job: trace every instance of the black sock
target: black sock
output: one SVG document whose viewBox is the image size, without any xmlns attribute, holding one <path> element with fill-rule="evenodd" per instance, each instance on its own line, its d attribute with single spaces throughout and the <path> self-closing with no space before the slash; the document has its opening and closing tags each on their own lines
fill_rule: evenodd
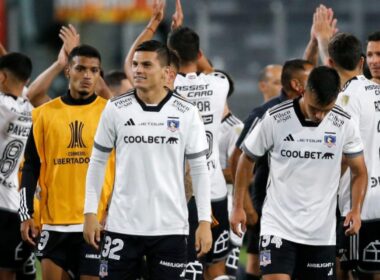
<svg viewBox="0 0 380 280">
<path fill-rule="evenodd" d="M 254 275 L 252 274 L 248 274 L 247 272 L 246 277 L 245 279 L 248 280 L 260 280 L 261 278 L 261 276 Z"/>
</svg>

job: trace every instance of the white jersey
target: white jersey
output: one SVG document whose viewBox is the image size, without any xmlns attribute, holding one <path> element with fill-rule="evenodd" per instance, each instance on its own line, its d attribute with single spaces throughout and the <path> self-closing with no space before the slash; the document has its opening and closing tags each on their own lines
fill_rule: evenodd
<svg viewBox="0 0 380 280">
<path fill-rule="evenodd" d="M 376 84 L 361 75 L 348 81 L 339 95 L 337 102 L 346 111 L 352 116 L 352 118 L 358 126 L 364 147 L 364 154 L 368 175 L 368 184 L 365 198 L 362 209 L 361 216 L 363 220 L 371 220 L 380 218 L 380 207 L 379 203 L 380 199 L 380 85 Z M 339 195 L 339 204 L 342 215 L 345 216 L 351 207 L 350 174 L 349 169 L 344 175 L 341 180 Z"/>
<path fill-rule="evenodd" d="M 204 156 L 207 152 L 207 142 L 203 123 L 195 106 L 178 95 L 171 92 L 157 105 L 149 106 L 143 103 L 134 91 L 110 100 L 107 104 L 102 115 L 95 138 L 94 147 L 99 150 L 109 151 L 114 147 L 116 151 L 115 176 L 114 188 L 108 214 L 106 227 L 108 231 L 131 235 L 154 236 L 163 235 L 188 234 L 188 214 L 184 183 L 184 176 L 185 158 L 192 159 Z"/>
<path fill-rule="evenodd" d="M 337 194 L 341 169 L 342 153 L 352 156 L 362 153 L 363 147 L 358 130 L 348 114 L 343 111 L 339 106 L 335 106 L 325 117 L 322 122 L 318 124 L 305 120 L 301 112 L 298 99 L 284 102 L 268 111 L 263 119 L 246 139 L 243 145 L 244 152 L 253 159 L 263 156 L 269 150 L 270 170 L 267 187 L 267 196 L 264 203 L 261 221 L 261 235 L 273 235 L 297 243 L 311 245 L 336 245 L 336 210 Z"/>
<path fill-rule="evenodd" d="M 20 203 L 18 173 L 20 164 L 22 160 L 27 139 L 31 129 L 32 120 L 31 119 L 31 114 L 32 106 L 27 99 L 20 97 L 14 97 L 6 94 L 0 93 L 0 129 L 1 127 L 0 141 L 0 208 L 8 211 L 17 212 Z"/>
<path fill-rule="evenodd" d="M 209 74 L 197 73 L 189 73 L 185 75 L 178 74 L 175 80 L 174 86 L 176 91 L 197 106 L 198 109 L 201 115 L 205 126 L 207 139 L 209 146 L 207 156 L 207 163 L 210 174 L 211 182 L 211 200 L 218 200 L 227 196 L 227 192 L 226 183 L 220 166 L 218 140 L 219 139 L 220 127 L 223 115 L 224 107 L 229 89 L 229 84 L 227 79 L 224 74 L 218 72 L 214 72 Z"/>
<path fill-rule="evenodd" d="M 244 126 L 240 119 L 230 113 L 223 118 L 220 129 L 219 142 L 219 158 L 222 170 L 229 167 L 228 161 L 233 152 L 237 140 Z M 228 211 L 230 214 L 232 209 L 233 195 L 233 185 L 228 183 L 227 182 L 228 198 Z M 230 230 L 231 241 L 237 246 L 241 246 L 243 237 L 239 237 Z"/>
</svg>

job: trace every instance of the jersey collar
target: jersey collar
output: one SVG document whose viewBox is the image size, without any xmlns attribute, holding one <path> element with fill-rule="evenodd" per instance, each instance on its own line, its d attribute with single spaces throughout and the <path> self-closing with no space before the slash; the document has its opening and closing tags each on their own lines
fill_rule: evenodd
<svg viewBox="0 0 380 280">
<path fill-rule="evenodd" d="M 86 105 L 91 103 L 94 102 L 97 97 L 97 96 L 98 95 L 94 94 L 89 97 L 85 99 L 75 99 L 71 96 L 70 91 L 69 89 L 67 93 L 67 94 L 61 97 L 61 99 L 65 104 L 70 105 Z"/>
<path fill-rule="evenodd" d="M 144 111 L 159 112 L 162 108 L 172 96 L 173 92 L 170 90 L 167 91 L 167 95 L 161 100 L 159 104 L 151 106 L 146 105 L 138 96 L 136 92 L 136 90 L 135 89 L 133 93 L 137 101 L 140 105 Z"/>
<path fill-rule="evenodd" d="M 300 122 L 302 126 L 307 127 L 318 127 L 319 123 L 313 122 L 305 119 L 305 117 L 302 112 L 300 106 L 299 102 L 301 98 L 302 97 L 299 97 L 293 100 L 293 104 L 296 115 Z"/>
</svg>

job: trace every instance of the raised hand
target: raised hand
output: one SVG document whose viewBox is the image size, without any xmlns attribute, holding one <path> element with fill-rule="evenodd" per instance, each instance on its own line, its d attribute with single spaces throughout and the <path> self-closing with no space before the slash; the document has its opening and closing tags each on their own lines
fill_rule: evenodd
<svg viewBox="0 0 380 280">
<path fill-rule="evenodd" d="M 79 34 L 73 25 L 69 24 L 67 27 L 63 25 L 60 31 L 59 36 L 63 42 L 63 46 L 66 53 L 67 54 L 69 54 L 72 50 L 72 49 L 80 44 L 80 36 Z"/>
<path fill-rule="evenodd" d="M 178 28 L 181 26 L 182 26 L 184 18 L 183 12 L 180 0 L 176 0 L 176 8 L 175 12 L 172 17 L 171 30 L 173 30 Z"/>
</svg>

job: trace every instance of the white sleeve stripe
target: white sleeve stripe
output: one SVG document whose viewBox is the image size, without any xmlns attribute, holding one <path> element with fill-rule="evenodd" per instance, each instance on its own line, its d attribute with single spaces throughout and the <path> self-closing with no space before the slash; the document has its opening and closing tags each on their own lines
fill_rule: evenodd
<svg viewBox="0 0 380 280">
<path fill-rule="evenodd" d="M 361 155 L 362 153 L 363 155 L 363 150 L 360 150 L 362 151 L 351 153 L 344 153 L 344 155 L 350 158 L 354 158 Z"/>
<path fill-rule="evenodd" d="M 27 220 L 31 218 L 28 213 L 28 210 L 26 202 L 26 193 L 25 195 L 26 189 L 24 188 L 22 188 L 20 194 L 20 210 L 19 208 L 20 217 L 21 221 L 23 221 Z"/>
<path fill-rule="evenodd" d="M 242 146 L 242 148 L 243 152 L 251 159 L 255 161 L 256 160 L 260 157 L 256 155 L 255 156 L 252 152 L 251 153 L 245 145 L 244 143 Z"/>
<path fill-rule="evenodd" d="M 186 158 L 189 159 L 193 159 L 206 155 L 208 151 L 208 149 L 204 149 L 206 150 L 196 153 L 190 154 L 186 154 Z"/>
<path fill-rule="evenodd" d="M 94 143 L 94 147 L 100 151 L 103 152 L 108 153 L 112 151 L 112 148 L 105 147 L 95 142 Z"/>
</svg>

